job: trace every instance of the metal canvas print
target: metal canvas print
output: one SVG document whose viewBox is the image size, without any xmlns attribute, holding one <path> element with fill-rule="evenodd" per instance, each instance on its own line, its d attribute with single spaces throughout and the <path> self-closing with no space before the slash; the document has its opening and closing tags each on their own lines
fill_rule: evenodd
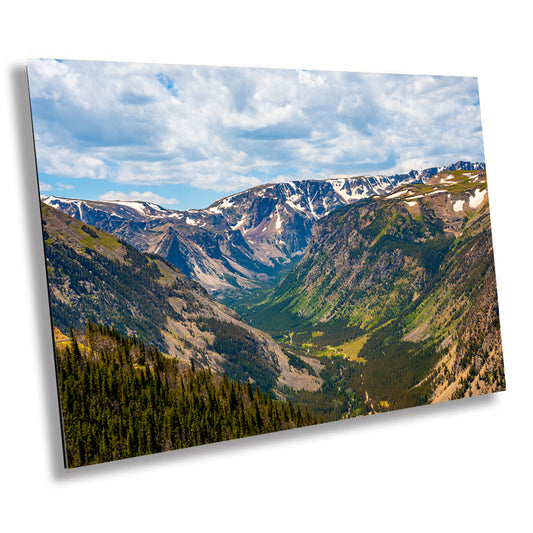
<svg viewBox="0 0 533 533">
<path fill-rule="evenodd" d="M 505 390 L 505 383 L 477 78 L 52 60 L 30 60 L 28 73 L 66 467 L 71 468 Z"/>
</svg>

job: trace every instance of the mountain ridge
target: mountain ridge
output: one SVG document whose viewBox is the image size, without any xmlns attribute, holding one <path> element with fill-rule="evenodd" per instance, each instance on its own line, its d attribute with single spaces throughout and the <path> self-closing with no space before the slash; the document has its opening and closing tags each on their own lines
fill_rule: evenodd
<svg viewBox="0 0 533 533">
<path fill-rule="evenodd" d="M 250 189 L 221 198 L 206 208 L 182 211 L 165 209 L 153 203 L 136 201 L 89 201 L 48 196 L 43 201 L 77 219 L 116 235 L 141 251 L 160 255 L 178 267 L 189 277 L 198 281 L 214 296 L 248 293 L 266 284 L 275 282 L 300 259 L 311 236 L 314 223 L 337 208 L 374 196 L 387 194 L 402 185 L 427 181 L 439 171 L 461 169 L 475 170 L 484 167 L 484 163 L 458 162 L 444 167 L 437 167 L 403 174 L 333 178 L 321 180 L 300 180 L 259 185 Z"/>
</svg>

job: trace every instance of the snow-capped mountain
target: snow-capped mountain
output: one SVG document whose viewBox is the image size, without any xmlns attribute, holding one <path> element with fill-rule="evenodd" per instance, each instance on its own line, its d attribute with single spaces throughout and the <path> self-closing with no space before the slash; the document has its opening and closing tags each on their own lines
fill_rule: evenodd
<svg viewBox="0 0 533 533">
<path fill-rule="evenodd" d="M 152 203 L 131 201 L 92 201 L 47 197 L 43 201 L 73 217 L 116 235 L 141 251 L 159 254 L 178 267 L 187 275 L 203 284 L 212 294 L 222 294 L 237 290 L 253 289 L 260 283 L 272 278 L 301 257 L 311 236 L 315 221 L 340 207 L 369 197 L 386 195 L 402 185 L 425 182 L 441 170 L 476 170 L 485 164 L 459 162 L 447 167 L 429 169 L 390 176 L 371 176 L 334 178 L 322 180 L 303 180 L 261 185 L 219 200 L 207 208 L 182 211 L 169 210 Z"/>
</svg>

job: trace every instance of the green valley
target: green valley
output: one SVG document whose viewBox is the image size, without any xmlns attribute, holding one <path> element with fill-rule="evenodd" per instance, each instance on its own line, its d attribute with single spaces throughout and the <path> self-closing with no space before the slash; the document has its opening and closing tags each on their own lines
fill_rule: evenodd
<svg viewBox="0 0 533 533">
<path fill-rule="evenodd" d="M 312 239 L 301 262 L 258 305 L 237 308 L 256 327 L 269 331 L 282 346 L 322 360 L 342 358 L 353 370 L 339 378 L 344 388 L 352 391 L 371 411 L 393 409 L 504 389 L 499 322 L 485 173 L 457 171 L 438 174 L 422 185 L 412 184 L 402 187 L 389 196 L 366 200 L 340 209 L 317 221 Z"/>
</svg>

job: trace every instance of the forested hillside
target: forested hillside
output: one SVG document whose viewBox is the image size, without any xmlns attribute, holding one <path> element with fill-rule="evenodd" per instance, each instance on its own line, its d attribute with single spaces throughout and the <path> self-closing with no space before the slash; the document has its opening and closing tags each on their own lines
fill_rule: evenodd
<svg viewBox="0 0 533 533">
<path fill-rule="evenodd" d="M 240 311 L 256 326 L 270 332 L 289 349 L 299 349 L 320 356 L 343 356 L 360 367 L 348 379 L 346 371 L 339 387 L 352 390 L 374 410 L 390 409 L 502 390 L 505 386 L 489 210 L 487 201 L 485 172 L 439 172 L 425 184 L 412 184 L 399 189 L 389 196 L 367 200 L 338 210 L 316 222 L 312 240 L 303 259 L 262 303 Z"/>
<path fill-rule="evenodd" d="M 282 430 L 317 423 L 317 419 L 306 410 L 287 402 L 278 401 L 251 385 L 249 381 L 245 384 L 197 367 L 193 362 L 187 363 L 162 355 L 159 350 L 137 337 L 124 337 L 114 329 L 89 322 L 84 332 L 76 334 L 71 330 L 69 340 L 57 343 L 56 352 L 61 402 L 64 426 L 67 466 L 74 467 Z"/>
</svg>

